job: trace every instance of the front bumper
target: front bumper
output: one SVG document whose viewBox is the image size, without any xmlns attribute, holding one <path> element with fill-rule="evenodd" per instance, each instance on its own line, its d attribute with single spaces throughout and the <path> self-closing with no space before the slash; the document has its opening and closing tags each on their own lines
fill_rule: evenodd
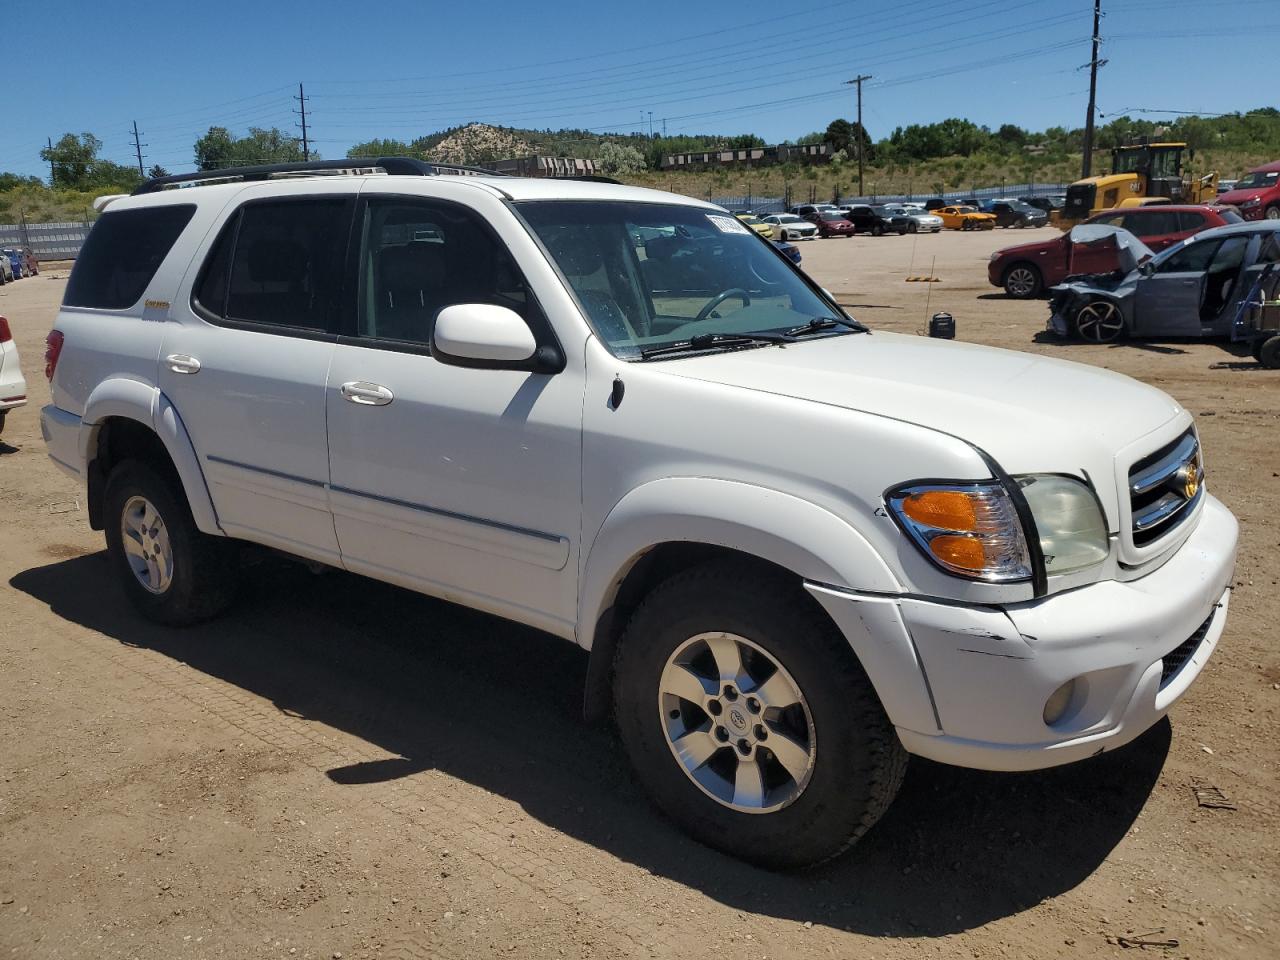
<svg viewBox="0 0 1280 960">
<path fill-rule="evenodd" d="M 1004 771 L 1039 769 L 1076 761 L 1129 743 L 1163 717 L 1199 674 L 1218 643 L 1226 621 L 1238 530 L 1234 516 L 1210 495 L 1194 533 L 1160 568 L 1130 582 L 1106 581 L 1005 608 L 966 606 L 912 598 L 896 600 L 904 637 L 874 636 L 874 648 L 865 656 L 856 631 L 867 622 L 863 605 L 816 594 L 859 652 L 907 751 L 930 759 L 971 768 Z M 917 664 L 932 712 L 930 717 L 901 675 L 893 679 L 883 656 L 900 641 Z M 1066 712 L 1052 724 L 1044 723 L 1045 702 L 1065 683 L 1076 681 Z M 894 623 L 882 618 L 879 633 Z"/>
</svg>

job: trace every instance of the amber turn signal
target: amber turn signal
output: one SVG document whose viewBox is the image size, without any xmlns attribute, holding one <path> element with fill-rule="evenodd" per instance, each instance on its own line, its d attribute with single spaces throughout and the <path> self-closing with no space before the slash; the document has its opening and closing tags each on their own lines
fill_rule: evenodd
<svg viewBox="0 0 1280 960">
<path fill-rule="evenodd" d="M 977 518 L 972 494 L 966 491 L 952 490 L 928 490 L 908 495 L 902 503 L 902 513 L 919 523 L 933 528 L 957 531 L 973 531 L 977 525 Z"/>
<path fill-rule="evenodd" d="M 940 535 L 932 538 L 929 542 L 929 550 L 944 564 L 974 572 L 980 572 L 986 567 L 988 562 L 982 542 L 978 539 L 972 537 L 959 535 Z"/>
</svg>

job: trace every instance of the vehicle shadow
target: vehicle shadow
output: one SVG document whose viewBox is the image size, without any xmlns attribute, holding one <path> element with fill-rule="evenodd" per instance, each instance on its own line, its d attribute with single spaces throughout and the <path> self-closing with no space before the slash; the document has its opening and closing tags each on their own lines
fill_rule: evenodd
<svg viewBox="0 0 1280 960">
<path fill-rule="evenodd" d="M 0 440 L 0 456 L 16 453 L 20 452 L 20 448 L 12 445 L 5 441 Z"/>
<path fill-rule="evenodd" d="M 245 598 L 217 622 L 180 630 L 154 626 L 135 615 L 111 580 L 102 552 L 25 570 L 12 578 L 9 585 L 49 605 L 55 614 L 128 645 L 151 649 L 273 702 L 280 711 L 321 722 L 395 754 L 393 759 L 340 766 L 325 773 L 339 785 L 377 783 L 435 769 L 510 799 L 543 824 L 742 911 L 885 937 L 935 936 L 962 931 L 1013 914 L 1072 888 L 1089 876 L 1130 829 L 1158 778 L 1170 745 L 1170 725 L 1163 722 L 1127 748 L 1064 769 L 1002 776 L 913 760 L 901 795 L 881 823 L 849 854 L 815 871 L 798 875 L 770 874 L 691 843 L 645 804 L 610 729 L 584 726 L 580 713 L 587 658 L 577 648 L 554 637 L 450 604 L 342 573 L 313 576 L 292 563 L 269 561 L 255 566 Z M 489 706 L 518 702 L 520 722 Z"/>
</svg>

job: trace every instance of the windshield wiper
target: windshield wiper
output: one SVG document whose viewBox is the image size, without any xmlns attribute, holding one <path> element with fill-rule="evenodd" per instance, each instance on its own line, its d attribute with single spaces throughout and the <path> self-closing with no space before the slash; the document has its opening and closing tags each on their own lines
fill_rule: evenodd
<svg viewBox="0 0 1280 960">
<path fill-rule="evenodd" d="M 814 317 L 805 324 L 790 329 L 784 332 L 787 337 L 794 337 L 814 333 L 837 326 L 843 326 L 857 332 L 867 332 L 868 328 L 859 322 L 835 317 Z"/>
<path fill-rule="evenodd" d="M 721 347 L 729 348 L 754 344 L 787 344 L 795 342 L 794 337 L 789 334 L 736 334 L 709 333 L 694 336 L 685 341 L 645 349 L 640 352 L 641 359 L 646 360 L 660 356 L 711 349 Z"/>
</svg>

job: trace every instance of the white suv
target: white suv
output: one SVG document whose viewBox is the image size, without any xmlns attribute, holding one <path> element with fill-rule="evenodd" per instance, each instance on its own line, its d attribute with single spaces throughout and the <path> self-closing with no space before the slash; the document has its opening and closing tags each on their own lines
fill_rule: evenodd
<svg viewBox="0 0 1280 960">
<path fill-rule="evenodd" d="M 688 198 L 606 183 L 442 175 L 414 161 L 384 160 L 371 172 L 333 172 L 333 161 L 283 173 L 221 171 L 219 185 L 170 177 L 109 204 L 75 265 L 48 349 L 53 401 L 41 414 L 51 457 L 81 484 L 124 588 L 145 616 L 177 625 L 218 614 L 235 594 L 238 546 L 248 541 L 474 607 L 554 633 L 589 650 L 588 715 L 612 712 L 639 778 L 666 812 L 698 839 L 763 865 L 809 865 L 839 852 L 875 823 L 898 790 L 908 753 L 974 768 L 1024 771 L 1081 759 L 1129 742 L 1163 715 L 1204 667 L 1224 628 L 1236 547 L 1237 522 L 1206 490 L 1193 418 L 1165 393 L 1101 369 L 984 347 L 866 331 L 770 245 L 720 208 Z"/>
</svg>

